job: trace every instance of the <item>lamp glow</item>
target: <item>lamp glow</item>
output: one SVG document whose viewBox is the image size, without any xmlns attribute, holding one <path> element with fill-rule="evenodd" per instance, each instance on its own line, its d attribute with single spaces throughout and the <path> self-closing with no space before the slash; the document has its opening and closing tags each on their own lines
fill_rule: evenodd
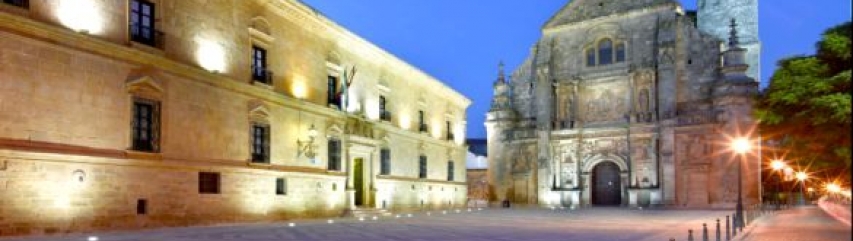
<svg viewBox="0 0 853 241">
<path fill-rule="evenodd" d="M 56 13 L 58 19 L 63 25 L 75 31 L 93 34 L 101 33 L 103 29 L 103 16 L 97 11 L 99 8 L 93 0 L 64 0 L 59 3 Z"/>
<path fill-rule="evenodd" d="M 196 54 L 197 60 L 202 68 L 212 72 L 225 72 L 226 64 L 226 54 L 223 46 L 216 42 L 208 39 L 198 38 L 196 40 L 198 47 Z"/>
<path fill-rule="evenodd" d="M 778 171 L 784 169 L 787 165 L 784 161 L 780 160 L 775 160 L 771 162 L 771 168 L 774 170 Z"/>
<path fill-rule="evenodd" d="M 834 183 L 830 183 L 826 185 L 826 190 L 832 193 L 837 193 L 841 191 L 841 187 Z"/>
<path fill-rule="evenodd" d="M 306 98 L 307 96 L 307 89 L 303 81 L 295 81 L 294 80 L 292 89 L 294 97 L 295 97 L 301 100 Z"/>
<path fill-rule="evenodd" d="M 750 151 L 752 147 L 751 148 L 751 144 L 749 140 L 745 138 L 737 138 L 739 139 L 735 139 L 732 143 L 732 150 L 739 154 L 744 154 Z"/>
<path fill-rule="evenodd" d="M 795 177 L 800 181 L 805 181 L 809 177 L 807 173 L 800 171 L 795 174 Z"/>
</svg>

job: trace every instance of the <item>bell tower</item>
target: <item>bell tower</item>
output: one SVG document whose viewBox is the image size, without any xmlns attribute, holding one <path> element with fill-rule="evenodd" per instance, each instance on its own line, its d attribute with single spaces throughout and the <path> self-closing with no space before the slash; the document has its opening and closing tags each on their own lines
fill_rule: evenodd
<svg viewBox="0 0 853 241">
<path fill-rule="evenodd" d="M 757 81 L 761 81 L 762 79 L 760 74 L 761 64 L 760 58 L 761 54 L 761 42 L 759 36 L 758 0 L 698 0 L 697 22 L 699 30 L 712 35 L 725 42 L 729 37 L 729 24 L 732 18 L 738 23 L 739 46 L 746 50 L 746 54 L 745 61 L 748 66 L 747 75 Z M 724 51 L 729 46 L 723 46 Z"/>
<path fill-rule="evenodd" d="M 488 163 L 487 176 L 489 184 L 490 201 L 501 201 L 509 199 L 508 194 L 511 179 L 509 158 L 506 154 L 504 141 L 506 131 L 514 127 L 517 116 L 511 105 L 510 93 L 510 89 L 505 76 L 503 62 L 499 66 L 498 78 L 493 85 L 494 94 L 489 112 L 487 113 L 486 122 L 488 153 Z"/>
</svg>

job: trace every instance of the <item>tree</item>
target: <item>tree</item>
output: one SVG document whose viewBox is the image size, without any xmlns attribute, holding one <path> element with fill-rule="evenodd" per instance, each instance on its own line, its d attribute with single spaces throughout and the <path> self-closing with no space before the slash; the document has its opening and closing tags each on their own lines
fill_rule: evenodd
<svg viewBox="0 0 853 241">
<path fill-rule="evenodd" d="M 851 23 L 848 22 L 827 30 L 817 44 L 817 54 L 810 56 L 797 56 L 781 60 L 778 64 L 779 68 L 772 76 L 768 87 L 758 97 L 755 113 L 762 133 L 765 137 L 778 143 L 778 150 L 784 150 L 786 159 L 795 161 L 798 165 L 834 178 L 840 177 L 849 183 L 851 166 L 851 35 Z"/>
</svg>

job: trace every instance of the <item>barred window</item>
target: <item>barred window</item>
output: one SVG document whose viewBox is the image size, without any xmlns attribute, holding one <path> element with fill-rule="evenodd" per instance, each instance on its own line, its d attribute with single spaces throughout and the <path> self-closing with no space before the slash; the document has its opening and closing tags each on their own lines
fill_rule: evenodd
<svg viewBox="0 0 853 241">
<path fill-rule="evenodd" d="M 132 130 L 132 150 L 146 152 L 159 152 L 159 113 L 160 111 L 159 102 L 140 98 L 135 98 L 133 103 Z"/>
<path fill-rule="evenodd" d="M 390 175 L 390 164 L 391 166 L 390 159 L 390 149 L 384 148 L 380 150 L 380 175 Z"/>
<path fill-rule="evenodd" d="M 267 125 L 255 123 L 252 127 L 252 155 L 251 159 L 253 163 L 270 163 L 270 127 Z"/>
<path fill-rule="evenodd" d="M 271 77 L 271 73 L 267 69 L 267 51 L 260 47 L 256 46 L 252 46 L 252 80 L 267 84 L 272 84 Z"/>
<path fill-rule="evenodd" d="M 337 77 L 335 76 L 328 76 L 327 81 L 327 105 L 334 105 L 339 107 L 340 109 L 340 105 L 337 91 L 339 82 Z"/>
<path fill-rule="evenodd" d="M 287 195 L 286 180 L 287 179 L 281 178 L 276 178 L 276 187 L 275 191 L 276 195 Z"/>
<path fill-rule="evenodd" d="M 452 160 L 448 162 L 447 172 L 447 181 L 454 181 L 454 164 Z"/>
<path fill-rule="evenodd" d="M 328 141 L 328 170 L 335 171 L 341 171 L 341 144 L 340 140 L 333 139 Z"/>
<path fill-rule="evenodd" d="M 156 46 L 155 20 L 155 9 L 153 3 L 143 0 L 131 0 L 130 3 L 129 15 L 131 40 L 137 42 L 151 46 Z"/>
<path fill-rule="evenodd" d="M 424 179 L 428 178 L 427 177 L 427 158 L 425 155 L 421 155 L 419 158 L 419 178 Z"/>
</svg>

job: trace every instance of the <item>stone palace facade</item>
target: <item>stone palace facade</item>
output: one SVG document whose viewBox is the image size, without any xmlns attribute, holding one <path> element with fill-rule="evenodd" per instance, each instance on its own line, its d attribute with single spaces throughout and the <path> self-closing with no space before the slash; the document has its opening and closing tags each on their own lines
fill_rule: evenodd
<svg viewBox="0 0 853 241">
<path fill-rule="evenodd" d="M 349 211 L 380 209 L 403 210 L 464 206 L 467 194 L 465 176 L 465 112 L 471 101 L 436 79 L 343 28 L 297 0 L 5 0 L 0 3 L 0 236 L 279 220 L 307 217 L 339 216 Z"/>
<path fill-rule="evenodd" d="M 737 200 L 738 163 L 742 163 L 743 196 L 746 203 L 755 203 L 759 201 L 760 177 L 758 147 L 741 159 L 729 149 L 732 137 L 749 137 L 758 145 L 757 134 L 749 131 L 756 125 L 751 116 L 751 97 L 758 91 L 757 72 L 749 68 L 758 65 L 757 0 L 700 0 L 698 12 L 685 12 L 675 0 L 572 0 L 543 26 L 541 39 L 533 47 L 527 60 L 507 80 L 501 67 L 487 121 L 490 193 L 493 201 L 507 200 L 521 204 L 577 206 L 602 205 L 639 206 L 660 205 L 691 208 L 732 208 Z"/>
</svg>

